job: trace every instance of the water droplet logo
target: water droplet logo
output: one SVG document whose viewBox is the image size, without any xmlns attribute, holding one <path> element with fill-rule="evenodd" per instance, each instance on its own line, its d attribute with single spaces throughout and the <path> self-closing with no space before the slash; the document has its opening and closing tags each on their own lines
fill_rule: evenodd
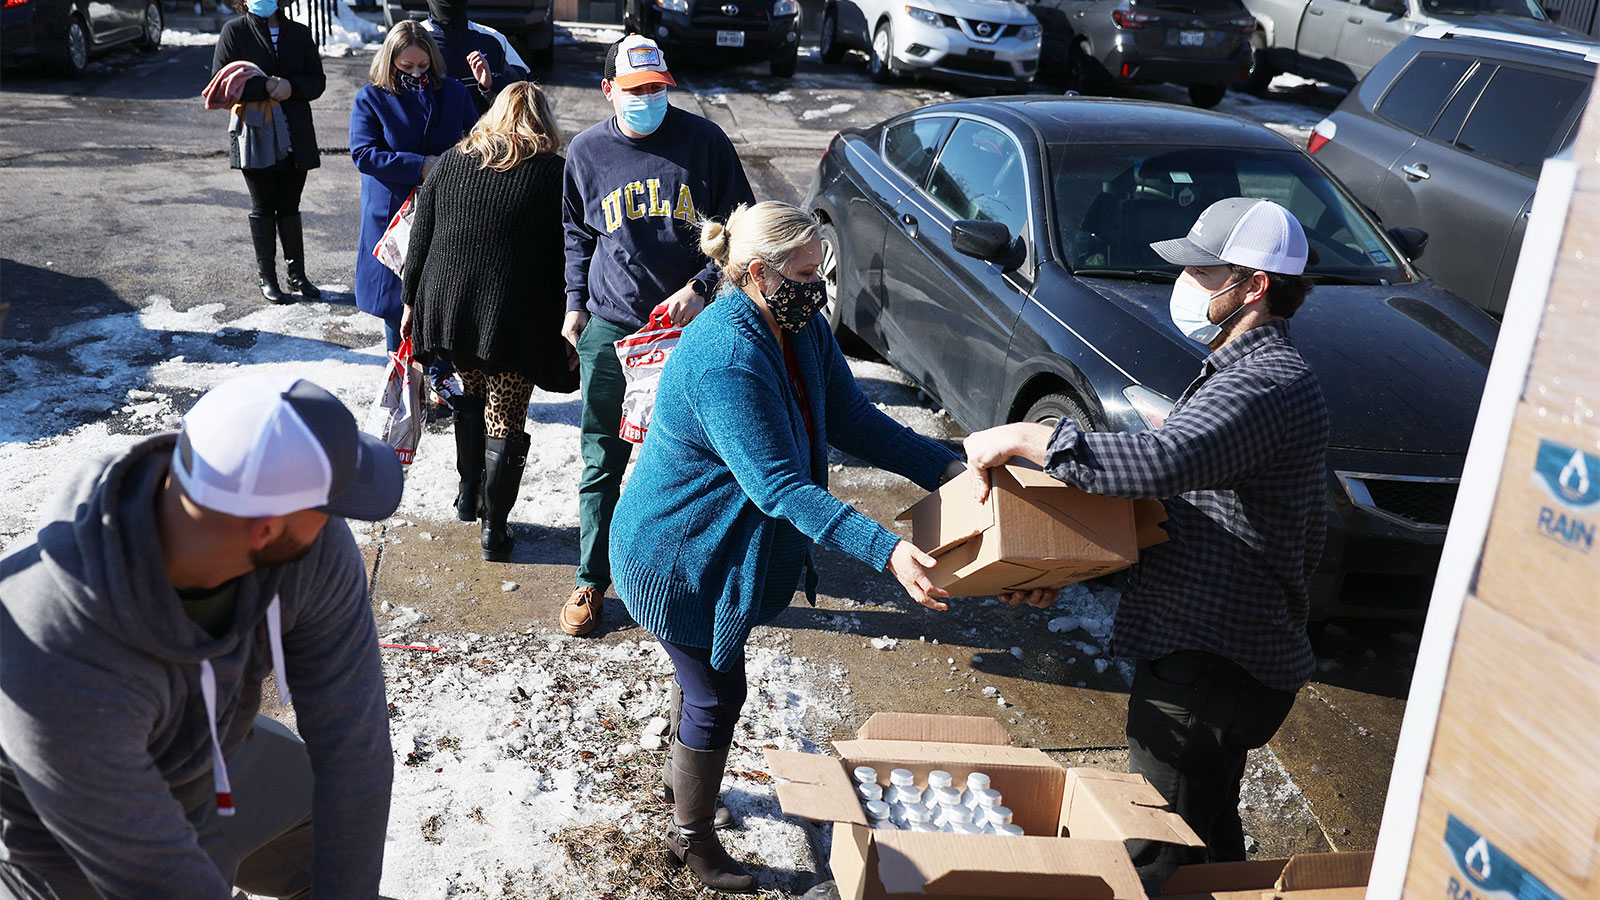
<svg viewBox="0 0 1600 900">
<path fill-rule="evenodd" d="M 1480 883 L 1486 882 L 1492 876 L 1492 867 L 1490 859 L 1489 845 L 1484 837 L 1479 836 L 1476 842 L 1469 847 L 1464 855 L 1463 862 L 1463 867 L 1468 874 Z"/>
<path fill-rule="evenodd" d="M 1583 452 L 1574 451 L 1570 460 L 1561 470 L 1557 479 L 1560 490 L 1565 499 L 1573 503 L 1580 503 L 1590 491 L 1591 482 Z"/>
</svg>

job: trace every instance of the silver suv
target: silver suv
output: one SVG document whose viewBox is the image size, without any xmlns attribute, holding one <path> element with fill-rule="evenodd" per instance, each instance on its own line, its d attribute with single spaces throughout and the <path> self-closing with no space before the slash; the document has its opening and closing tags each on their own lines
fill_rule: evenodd
<svg viewBox="0 0 1600 900">
<path fill-rule="evenodd" d="M 1569 146 L 1586 105 L 1600 54 L 1600 45 L 1452 26 L 1430 26 L 1404 42 L 1381 61 L 1332 114 L 1314 127 L 1306 148 L 1389 227 L 1413 226 L 1426 232 L 1427 254 L 1418 265 L 1442 285 L 1495 316 L 1503 315 L 1542 161 Z"/>
</svg>

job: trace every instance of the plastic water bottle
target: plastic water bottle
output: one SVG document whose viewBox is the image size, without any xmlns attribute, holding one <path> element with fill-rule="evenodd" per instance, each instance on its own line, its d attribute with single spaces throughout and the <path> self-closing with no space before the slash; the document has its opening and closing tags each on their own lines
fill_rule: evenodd
<svg viewBox="0 0 1600 900">
<path fill-rule="evenodd" d="M 920 804 L 900 805 L 898 822 L 908 830 L 919 831 L 917 830 L 932 831 L 937 830 L 931 820 L 931 815 L 928 810 Z"/>
<path fill-rule="evenodd" d="M 868 815 L 870 827 L 876 830 L 898 830 L 898 826 L 891 820 L 891 810 L 889 804 L 881 800 L 872 800 L 865 804 L 865 809 Z"/>
<path fill-rule="evenodd" d="M 957 831 L 957 826 L 973 826 L 973 819 L 971 811 L 965 807 L 955 804 L 944 808 L 941 814 L 940 823 L 942 830 L 953 833 Z"/>
<path fill-rule="evenodd" d="M 1001 834 L 1001 826 L 1011 825 L 1013 821 L 1012 811 L 1008 808 L 996 805 L 985 809 L 985 830 L 991 834 Z"/>
<path fill-rule="evenodd" d="M 867 766 L 858 766 L 853 771 L 854 778 L 858 784 L 877 784 L 877 773 L 874 768 Z"/>
<path fill-rule="evenodd" d="M 890 785 L 896 787 L 911 787 L 915 786 L 915 775 L 909 770 L 901 768 L 896 768 L 891 771 L 890 776 Z"/>
<path fill-rule="evenodd" d="M 961 807 L 959 791 L 951 785 L 932 789 L 934 795 L 929 807 L 933 815 L 933 824 L 942 829 L 946 827 L 946 815 L 952 811 L 958 808 L 965 812 L 970 821 L 970 812 Z"/>
<path fill-rule="evenodd" d="M 968 792 L 972 795 L 969 807 L 973 812 L 975 821 L 986 822 L 988 810 L 999 806 L 1001 797 L 998 791 L 989 789 Z"/>
<path fill-rule="evenodd" d="M 957 834 L 981 834 L 985 833 L 985 829 L 976 823 L 971 822 L 961 823 L 959 822 L 952 825 L 951 832 Z"/>
<path fill-rule="evenodd" d="M 944 788 L 951 787 L 953 783 L 953 777 L 949 772 L 941 770 L 931 770 L 928 776 L 928 789 L 933 790 Z"/>
<path fill-rule="evenodd" d="M 980 772 L 973 772 L 968 775 L 966 781 L 966 789 L 962 795 L 962 804 L 971 807 L 976 805 L 975 796 L 977 791 L 989 790 L 991 781 L 988 775 Z"/>
<path fill-rule="evenodd" d="M 864 804 L 870 802 L 883 800 L 883 791 L 881 786 L 873 782 L 857 784 L 856 790 L 861 800 Z"/>
</svg>

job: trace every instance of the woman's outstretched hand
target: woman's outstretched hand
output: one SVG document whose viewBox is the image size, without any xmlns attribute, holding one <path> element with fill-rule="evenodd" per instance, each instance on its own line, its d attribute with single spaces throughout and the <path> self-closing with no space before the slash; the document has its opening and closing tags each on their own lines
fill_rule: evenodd
<svg viewBox="0 0 1600 900">
<path fill-rule="evenodd" d="M 949 597 L 948 591 L 934 586 L 926 571 L 937 564 L 937 560 L 907 541 L 901 540 L 894 548 L 887 568 L 900 582 L 910 597 L 920 604 L 938 611 L 947 610 L 948 606 L 940 600 Z"/>
</svg>

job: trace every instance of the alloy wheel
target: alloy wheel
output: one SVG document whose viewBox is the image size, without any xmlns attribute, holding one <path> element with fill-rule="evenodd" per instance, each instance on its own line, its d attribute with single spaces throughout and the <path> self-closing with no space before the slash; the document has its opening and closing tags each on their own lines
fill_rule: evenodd
<svg viewBox="0 0 1600 900">
<path fill-rule="evenodd" d="M 81 72 L 87 67 L 89 54 L 87 35 L 82 24 L 78 19 L 74 18 L 69 23 L 67 35 L 67 46 L 68 60 L 74 69 Z"/>
</svg>

